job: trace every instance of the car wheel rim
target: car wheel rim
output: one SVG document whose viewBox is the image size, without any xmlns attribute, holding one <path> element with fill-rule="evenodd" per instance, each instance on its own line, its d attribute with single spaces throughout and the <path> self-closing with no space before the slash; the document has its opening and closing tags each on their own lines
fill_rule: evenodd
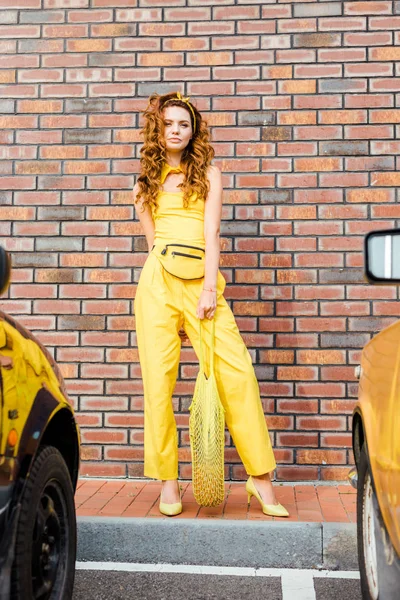
<svg viewBox="0 0 400 600">
<path fill-rule="evenodd" d="M 366 483 L 364 487 L 363 518 L 363 539 L 364 561 L 369 590 L 372 600 L 377 600 L 379 594 L 377 574 L 377 566 L 376 545 L 374 523 L 373 492 L 371 478 L 368 473 L 366 480 Z"/>
<path fill-rule="evenodd" d="M 34 600 L 48 600 L 50 596 L 66 554 L 68 530 L 66 526 L 67 512 L 62 490 L 56 481 L 47 484 L 41 496 L 37 511 L 32 540 L 32 592 Z"/>
</svg>

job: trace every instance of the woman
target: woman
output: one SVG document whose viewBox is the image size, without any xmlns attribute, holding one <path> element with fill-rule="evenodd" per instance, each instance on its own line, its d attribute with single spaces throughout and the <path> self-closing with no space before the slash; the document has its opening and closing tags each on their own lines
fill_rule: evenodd
<svg viewBox="0 0 400 600">
<path fill-rule="evenodd" d="M 181 339 L 187 335 L 199 357 L 199 318 L 204 329 L 203 340 L 208 347 L 211 330 L 211 321 L 215 318 L 215 374 L 228 428 L 249 477 L 246 486 L 249 502 L 253 494 L 257 498 L 266 514 L 277 516 L 288 516 L 286 509 L 276 502 L 270 475 L 276 466 L 259 394 L 259 389 L 249 353 L 241 337 L 232 313 L 223 295 L 225 280 L 219 271 L 220 249 L 219 235 L 222 205 L 222 186 L 220 169 L 210 164 L 215 152 L 209 142 L 209 129 L 197 109 L 178 92 L 164 95 L 153 94 L 144 113 L 144 142 L 141 152 L 141 173 L 134 188 L 135 203 L 150 251 L 140 277 L 135 300 L 136 329 L 145 396 L 145 460 L 144 475 L 163 481 L 159 511 L 171 516 L 182 512 L 178 481 L 178 439 L 172 404 L 172 396 L 178 373 Z M 178 244 L 204 252 L 204 278 L 185 280 L 175 276 L 162 265 L 169 247 Z"/>
</svg>

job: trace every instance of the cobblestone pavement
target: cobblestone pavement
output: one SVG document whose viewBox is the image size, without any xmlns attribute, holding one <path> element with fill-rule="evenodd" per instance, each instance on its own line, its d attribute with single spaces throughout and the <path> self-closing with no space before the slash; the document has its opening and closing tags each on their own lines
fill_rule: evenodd
<svg viewBox="0 0 400 600">
<path fill-rule="evenodd" d="M 161 486 L 159 482 L 139 480 L 80 479 L 76 496 L 77 516 L 161 517 L 158 508 L 158 504 Z M 312 522 L 356 522 L 356 492 L 350 485 L 344 484 L 331 485 L 318 482 L 309 484 L 283 484 L 275 483 L 276 494 L 279 501 L 286 506 L 290 513 L 289 520 Z M 263 514 L 257 500 L 253 498 L 249 509 L 244 483 L 226 483 L 226 495 L 224 503 L 214 508 L 200 508 L 195 501 L 190 483 L 182 482 L 181 487 L 184 511 L 174 519 L 189 518 L 205 519 L 209 518 L 236 519 L 251 519 L 274 520 Z"/>
</svg>

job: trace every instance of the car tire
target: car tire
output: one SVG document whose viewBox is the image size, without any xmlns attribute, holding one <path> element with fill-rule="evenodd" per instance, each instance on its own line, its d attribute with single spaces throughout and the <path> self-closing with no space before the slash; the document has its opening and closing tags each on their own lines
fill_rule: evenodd
<svg viewBox="0 0 400 600">
<path fill-rule="evenodd" d="M 60 452 L 55 447 L 45 446 L 40 448 L 33 463 L 22 494 L 20 514 L 17 528 L 15 554 L 11 580 L 11 599 L 16 600 L 71 600 L 73 591 L 76 554 L 76 520 L 74 500 L 74 492 L 68 469 Z"/>
<path fill-rule="evenodd" d="M 377 563 L 376 541 L 375 534 L 374 511 L 375 493 L 373 487 L 372 478 L 370 472 L 366 447 L 364 442 L 361 450 L 358 466 L 357 509 L 357 540 L 361 590 L 363 600 L 379 600 L 378 572 Z"/>
</svg>

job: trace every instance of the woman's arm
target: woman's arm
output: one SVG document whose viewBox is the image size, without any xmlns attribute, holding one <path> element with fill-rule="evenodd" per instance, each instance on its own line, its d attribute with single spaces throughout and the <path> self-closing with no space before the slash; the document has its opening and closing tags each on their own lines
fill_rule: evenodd
<svg viewBox="0 0 400 600">
<path fill-rule="evenodd" d="M 198 304 L 197 311 L 197 315 L 201 320 L 205 317 L 212 319 L 216 309 L 217 299 L 217 295 L 216 291 L 220 257 L 220 225 L 222 209 L 222 177 L 219 168 L 215 166 L 210 166 L 208 173 L 208 177 L 210 184 L 210 188 L 205 205 L 204 226 L 205 248 L 205 274 L 203 288 Z"/>
<path fill-rule="evenodd" d="M 139 190 L 138 182 L 136 183 L 133 189 L 134 199 L 136 211 L 138 217 L 143 229 L 146 239 L 148 246 L 149 253 L 154 245 L 155 227 L 154 222 L 152 216 L 151 211 L 148 205 L 143 205 L 143 200 L 141 197 L 136 203 L 136 196 Z"/>
</svg>

